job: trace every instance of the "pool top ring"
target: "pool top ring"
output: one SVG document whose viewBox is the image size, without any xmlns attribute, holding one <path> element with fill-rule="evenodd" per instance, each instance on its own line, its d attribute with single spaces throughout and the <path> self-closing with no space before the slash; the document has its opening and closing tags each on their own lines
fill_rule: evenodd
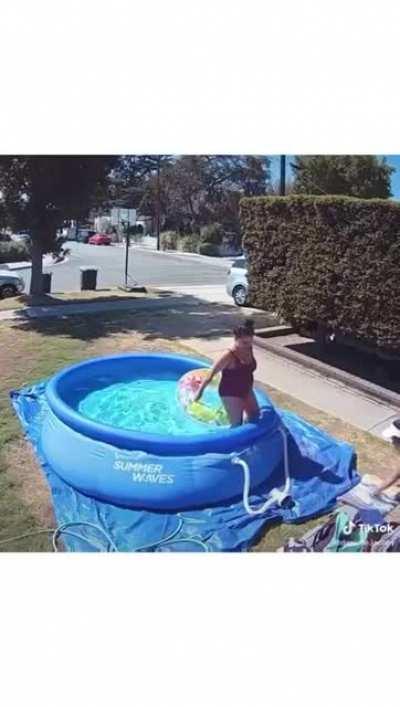
<svg viewBox="0 0 400 707">
<path fill-rule="evenodd" d="M 271 425 L 271 420 L 267 420 L 265 416 L 258 422 L 245 424 L 235 428 L 222 428 L 212 434 L 180 435 L 169 436 L 122 429 L 91 420 L 78 412 L 77 407 L 81 396 L 79 392 L 84 387 L 86 395 L 89 387 L 103 387 L 114 382 L 143 377 L 152 377 L 159 379 L 174 377 L 178 381 L 183 374 L 196 368 L 204 367 L 204 361 L 179 355 L 165 354 L 123 354 L 112 356 L 90 359 L 64 369 L 49 381 L 46 388 L 46 397 L 52 411 L 62 422 L 76 431 L 90 438 L 108 443 L 123 449 L 129 449 L 168 455 L 172 454 L 233 452 L 240 446 L 247 446 L 261 437 Z M 270 416 L 275 412 L 268 397 L 260 391 L 256 391 L 262 407 L 269 410 Z"/>
<path fill-rule="evenodd" d="M 215 428 L 202 434 L 184 435 L 162 435 L 115 427 L 85 417 L 78 410 L 81 401 L 93 392 L 118 384 L 136 380 L 173 381 L 177 384 L 183 375 L 194 369 L 204 368 L 204 361 L 179 355 L 165 354 L 126 354 L 88 360 L 62 370 L 47 383 L 46 396 L 48 407 L 43 423 L 40 442 L 44 457 L 50 466 L 64 481 L 85 494 L 116 505 L 155 510 L 180 510 L 206 507 L 242 497 L 243 488 L 242 473 L 231 461 L 237 454 L 245 459 L 251 471 L 251 490 L 263 483 L 282 460 L 282 442 L 279 430 L 280 418 L 266 395 L 257 389 L 256 393 L 261 409 L 260 420 L 234 428 L 224 427 Z"/>
<path fill-rule="evenodd" d="M 184 374 L 178 383 L 178 400 L 189 415 L 201 422 L 227 426 L 229 422 L 228 416 L 220 400 L 218 407 L 210 404 L 201 399 L 194 403 L 194 398 L 204 380 L 209 373 L 209 369 L 205 368 L 190 371 Z M 209 384 L 209 388 L 217 389 L 221 375 L 217 374 Z"/>
</svg>

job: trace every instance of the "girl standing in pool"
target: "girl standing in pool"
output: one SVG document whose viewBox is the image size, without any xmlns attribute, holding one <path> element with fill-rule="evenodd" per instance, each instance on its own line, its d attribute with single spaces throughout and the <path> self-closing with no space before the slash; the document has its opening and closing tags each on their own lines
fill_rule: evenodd
<svg viewBox="0 0 400 707">
<path fill-rule="evenodd" d="M 255 420 L 259 414 L 259 408 L 253 388 L 254 379 L 253 375 L 257 365 L 253 352 L 254 325 L 252 319 L 247 319 L 244 324 L 235 328 L 233 332 L 234 336 L 233 346 L 218 359 L 199 388 L 194 399 L 196 401 L 200 399 L 203 392 L 217 373 L 221 372 L 221 379 L 219 387 L 219 392 L 232 427 L 242 425 L 244 416 L 249 420 Z"/>
</svg>

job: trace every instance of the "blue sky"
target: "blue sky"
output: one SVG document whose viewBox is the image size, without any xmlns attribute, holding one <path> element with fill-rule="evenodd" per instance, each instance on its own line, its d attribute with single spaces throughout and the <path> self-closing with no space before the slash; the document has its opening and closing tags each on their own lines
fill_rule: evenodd
<svg viewBox="0 0 400 707">
<path fill-rule="evenodd" d="M 400 155 L 385 155 L 387 162 L 397 170 L 392 175 L 392 185 L 391 183 L 393 197 L 400 200 Z M 273 156 L 271 159 L 272 164 L 271 165 L 272 178 L 274 180 L 279 178 L 280 162 L 280 156 Z M 291 172 L 289 164 L 293 157 L 292 155 L 287 155 L 287 175 L 290 176 Z"/>
</svg>

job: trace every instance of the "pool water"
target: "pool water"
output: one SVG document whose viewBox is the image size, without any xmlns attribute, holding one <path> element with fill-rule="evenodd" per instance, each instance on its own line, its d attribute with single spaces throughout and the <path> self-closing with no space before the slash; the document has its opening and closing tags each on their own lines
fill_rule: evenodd
<svg viewBox="0 0 400 707">
<path fill-rule="evenodd" d="M 177 380 L 157 380 L 137 379 L 132 381 L 120 382 L 88 393 L 78 404 L 78 411 L 86 417 L 92 420 L 119 428 L 163 435 L 185 435 L 202 434 L 215 431 L 222 428 L 214 424 L 199 422 L 186 413 L 177 398 Z M 218 407 L 222 404 L 217 390 L 210 387 L 203 393 L 202 400 L 207 404 Z"/>
</svg>

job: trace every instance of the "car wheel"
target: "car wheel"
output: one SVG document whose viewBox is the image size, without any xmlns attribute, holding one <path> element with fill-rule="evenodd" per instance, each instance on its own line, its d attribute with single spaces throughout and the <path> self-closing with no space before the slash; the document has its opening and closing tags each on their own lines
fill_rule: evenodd
<svg viewBox="0 0 400 707">
<path fill-rule="evenodd" d="M 236 305 L 241 306 L 245 306 L 247 301 L 247 292 L 246 288 L 242 285 L 238 285 L 233 289 L 232 296 Z"/>
<path fill-rule="evenodd" d="M 0 297 L 3 298 L 10 297 L 14 297 L 18 294 L 18 290 L 15 286 L 10 284 L 7 284 L 0 287 Z"/>
</svg>

